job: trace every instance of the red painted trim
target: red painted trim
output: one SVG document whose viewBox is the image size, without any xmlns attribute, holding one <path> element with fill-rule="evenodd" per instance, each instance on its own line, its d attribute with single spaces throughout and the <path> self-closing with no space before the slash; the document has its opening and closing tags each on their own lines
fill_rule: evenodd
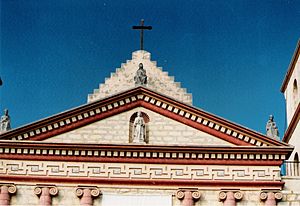
<svg viewBox="0 0 300 206">
<path fill-rule="evenodd" d="M 30 149 L 34 148 L 39 149 L 55 149 L 78 150 L 107 150 L 124 151 L 161 152 L 173 152 L 208 153 L 230 153 L 253 154 L 287 154 L 293 151 L 293 147 L 287 147 L 267 146 L 269 147 L 246 146 L 213 146 L 185 145 L 148 145 L 126 144 L 98 144 L 62 143 L 56 143 L 37 141 L 38 142 L 26 141 L 0 141 L 0 147 L 9 148 L 25 148 Z"/>
<path fill-rule="evenodd" d="M 97 114 L 88 118 L 72 123 L 69 125 L 64 126 L 57 129 L 53 129 L 53 130 L 43 134 L 37 135 L 33 137 L 26 139 L 27 140 L 35 141 L 39 141 L 47 139 L 53 136 L 55 136 L 82 127 L 92 123 L 106 118 L 132 109 L 136 107 L 140 106 L 140 102 L 141 100 L 133 102 L 132 102 L 123 106 L 120 106 L 99 114 Z"/>
<path fill-rule="evenodd" d="M 281 146 L 287 146 L 289 145 L 282 142 L 268 137 L 257 132 L 244 127 L 237 124 L 229 121 L 220 117 L 218 117 L 212 114 L 207 112 L 191 106 L 174 100 L 156 93 L 152 91 L 141 88 L 142 89 L 146 90 L 145 92 L 149 95 L 147 96 L 152 96 L 156 98 L 157 99 L 165 101 L 168 104 L 170 104 L 185 110 L 189 112 L 190 113 L 194 113 L 200 116 L 202 116 L 218 124 L 223 125 L 241 133 L 260 140 L 261 141 L 272 145 Z"/>
<path fill-rule="evenodd" d="M 286 142 L 287 143 L 288 143 L 293 133 L 296 128 L 296 127 L 298 124 L 300 117 L 300 103 L 299 103 L 292 119 L 290 122 L 289 126 L 285 133 L 282 141 Z"/>
<path fill-rule="evenodd" d="M 94 185 L 96 184 L 113 186 L 124 185 L 131 186 L 135 185 L 140 186 L 167 186 L 182 187 L 186 186 L 201 187 L 210 187 L 208 186 L 215 187 L 225 189 L 231 187 L 240 187 L 263 188 L 280 188 L 280 189 L 284 186 L 284 182 L 276 181 L 223 181 L 201 180 L 156 180 L 152 179 L 152 180 L 119 179 L 115 178 L 116 179 L 108 178 L 84 178 L 80 177 L 76 178 L 70 177 L 55 177 L 33 176 L 8 176 L 0 175 L 0 181 L 10 181 L 15 183 L 20 182 L 25 183 L 29 182 L 42 183 L 61 183 L 84 184 L 89 184 Z"/>
<path fill-rule="evenodd" d="M 143 107 L 159 113 L 160 114 L 177 121 L 192 127 L 201 131 L 205 132 L 209 134 L 220 138 L 226 141 L 236 145 L 245 146 L 252 146 L 252 144 L 248 143 L 237 138 L 235 138 L 226 134 L 216 130 L 204 125 L 191 120 L 174 113 L 157 106 L 145 102 L 141 102 L 141 106 L 143 106 Z"/>
<path fill-rule="evenodd" d="M 293 72 L 297 61 L 299 57 L 300 51 L 300 39 L 298 42 L 295 50 L 291 61 L 287 72 L 286 74 L 280 90 L 283 94 L 285 91 L 287 86 Z"/>
<path fill-rule="evenodd" d="M 143 87 L 138 87 L 133 89 L 93 103 L 81 106 L 81 107 L 62 113 L 23 127 L 4 133 L 0 135 L 0 139 L 10 139 L 24 133 L 32 131 L 36 129 L 41 128 L 54 123 L 70 118 L 75 115 L 81 114 L 89 111 L 89 110 L 104 106 L 129 97 L 139 95 L 139 94 L 151 96 L 157 99 L 170 105 L 173 105 L 184 110 L 201 116 L 226 127 L 228 127 L 238 132 L 266 143 L 277 146 L 289 146 L 286 144 L 267 137 L 259 133 L 243 127 L 211 114 L 180 102 L 174 100 L 170 98 L 154 92 L 147 89 Z M 102 118 L 104 118 L 123 112 L 141 105 L 141 104 L 146 105 L 150 108 L 155 108 L 154 113 L 158 107 L 151 105 L 150 107 L 151 103 L 147 103 L 143 100 L 138 100 L 127 104 L 123 105 L 106 112 L 101 113 L 97 115 L 75 122 L 70 126 L 64 126 L 58 129 L 54 129 L 43 134 L 37 135 L 33 137 L 29 137 L 28 140 L 42 140 L 50 137 L 54 135 L 60 134 L 96 121 Z M 170 116 L 175 117 L 176 115 L 177 120 L 181 118 L 187 123 L 184 124 L 190 125 L 191 121 L 187 121 L 187 119 L 178 115 L 170 112 Z M 222 134 L 221 136 L 230 140 L 235 139 L 226 137 Z M 239 142 L 242 140 L 234 140 L 233 144 Z M 250 144 L 244 141 L 243 140 L 243 144 Z M 208 126 L 208 130 L 212 130 Z M 215 132 L 209 131 L 213 133 Z"/>
<path fill-rule="evenodd" d="M 58 156 L 52 155 L 20 155 L 16 154 L 12 155 L 6 154 L 1 154 L 0 159 L 15 160 L 21 160 L 44 161 L 52 161 L 85 162 L 111 163 L 124 163 L 157 164 L 171 164 L 194 165 L 238 165 L 261 166 L 279 166 L 284 162 L 281 160 L 243 160 L 221 159 L 184 159 L 176 158 L 178 159 L 170 158 L 138 158 L 130 157 L 132 158 L 122 157 L 109 157 L 79 156 L 68 156 L 56 155 Z"/>
</svg>

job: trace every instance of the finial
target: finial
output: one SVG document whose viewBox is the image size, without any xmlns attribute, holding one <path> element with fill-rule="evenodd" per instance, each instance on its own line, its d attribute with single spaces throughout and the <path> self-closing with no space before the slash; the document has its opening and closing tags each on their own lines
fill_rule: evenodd
<svg viewBox="0 0 300 206">
<path fill-rule="evenodd" d="M 144 26 L 144 19 L 141 19 L 140 25 L 138 26 L 133 26 L 132 29 L 136 30 L 140 30 L 140 50 L 144 50 L 144 40 L 143 42 L 144 36 L 144 30 L 152 30 L 152 26 Z"/>
</svg>

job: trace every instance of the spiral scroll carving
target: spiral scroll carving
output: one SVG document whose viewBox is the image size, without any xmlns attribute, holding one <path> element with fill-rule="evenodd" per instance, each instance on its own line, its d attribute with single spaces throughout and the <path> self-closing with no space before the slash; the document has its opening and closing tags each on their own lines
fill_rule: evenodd
<svg viewBox="0 0 300 206">
<path fill-rule="evenodd" d="M 263 201 L 267 200 L 268 196 L 269 195 L 265 192 L 261 192 L 260 195 L 260 199 Z"/>
<path fill-rule="evenodd" d="M 15 194 L 17 190 L 17 189 L 15 185 L 12 185 L 8 186 L 8 192 L 11 194 Z"/>
<path fill-rule="evenodd" d="M 183 191 L 181 190 L 180 190 L 176 192 L 176 197 L 180 200 L 184 199 L 185 195 Z"/>
<path fill-rule="evenodd" d="M 36 187 L 34 190 L 34 194 L 37 195 L 41 195 L 42 191 L 43 190 L 39 187 Z"/>
<path fill-rule="evenodd" d="M 83 194 L 83 189 L 79 188 L 77 188 L 75 192 L 78 197 L 81 197 Z"/>
<path fill-rule="evenodd" d="M 227 196 L 226 192 L 221 191 L 219 194 L 219 200 L 222 201 L 226 200 Z"/>
<path fill-rule="evenodd" d="M 195 200 L 199 200 L 201 196 L 201 193 L 198 191 L 193 191 L 192 194 L 192 198 Z"/>
<path fill-rule="evenodd" d="M 91 195 L 94 197 L 98 197 L 101 193 L 101 191 L 97 188 L 95 188 L 91 190 Z"/>
<path fill-rule="evenodd" d="M 283 198 L 283 194 L 280 192 L 276 192 L 275 194 L 275 198 L 278 202 L 279 201 Z"/>
<path fill-rule="evenodd" d="M 57 187 L 51 187 L 49 190 L 50 195 L 54 196 L 58 194 L 58 190 Z"/>
<path fill-rule="evenodd" d="M 238 191 L 239 192 L 235 192 L 234 194 L 234 198 L 237 200 L 241 200 L 243 198 L 243 194 L 242 193 Z"/>
</svg>

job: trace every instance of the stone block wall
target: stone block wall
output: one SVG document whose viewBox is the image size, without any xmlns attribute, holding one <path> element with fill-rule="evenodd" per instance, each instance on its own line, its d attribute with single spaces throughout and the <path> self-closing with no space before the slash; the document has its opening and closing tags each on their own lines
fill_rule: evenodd
<svg viewBox="0 0 300 206">
<path fill-rule="evenodd" d="M 149 117 L 149 121 L 147 125 L 148 136 L 149 140 L 148 144 L 155 144 L 168 145 L 172 144 L 189 145 L 230 145 L 230 143 L 203 132 L 200 131 L 161 115 L 144 108 L 140 107 L 102 120 L 86 126 L 51 138 L 43 141 L 50 142 L 77 143 L 99 143 L 125 144 L 129 143 L 130 119 L 132 115 L 139 111 L 141 111 Z"/>
<path fill-rule="evenodd" d="M 94 92 L 88 96 L 88 102 L 92 102 L 133 88 L 135 87 L 134 77 L 139 67 L 138 65 L 141 63 L 143 64 L 143 68 L 146 70 L 148 82 L 145 86 L 150 89 L 173 98 L 177 100 L 188 104 L 192 104 L 192 95 L 187 93 L 186 89 L 181 87 L 180 83 L 174 81 L 174 77 L 168 75 L 168 73 L 163 71 L 162 68 L 156 66 L 156 61 L 151 61 L 149 52 L 142 50 L 140 50 L 132 53 L 132 60 L 128 60 L 126 63 L 122 64 L 121 68 L 118 68 L 115 73 L 112 73 L 110 78 L 107 78 L 103 84 L 100 84 L 99 89 L 94 90 Z"/>
</svg>

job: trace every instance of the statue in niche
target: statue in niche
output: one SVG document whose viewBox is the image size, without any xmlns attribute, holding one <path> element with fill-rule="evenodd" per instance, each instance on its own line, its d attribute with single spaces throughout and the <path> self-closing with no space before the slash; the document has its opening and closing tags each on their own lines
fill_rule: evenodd
<svg viewBox="0 0 300 206">
<path fill-rule="evenodd" d="M 145 133 L 146 135 L 145 126 L 145 122 L 142 116 L 142 113 L 140 111 L 137 113 L 137 117 L 134 119 L 133 128 L 133 133 L 132 142 L 135 143 L 144 143 L 145 141 Z"/>
<path fill-rule="evenodd" d="M 275 116 L 271 115 L 270 114 L 269 119 L 266 125 L 266 134 L 267 136 L 272 138 L 277 139 L 279 140 L 279 136 L 278 127 L 276 126 L 276 122 L 274 122 L 274 117 Z"/>
<path fill-rule="evenodd" d="M 8 110 L 6 109 L 4 110 L 4 114 L 5 115 L 1 116 L 0 127 L 0 132 L 4 132 L 9 130 L 11 129 L 10 122 L 10 118 L 8 114 Z"/>
<path fill-rule="evenodd" d="M 139 65 L 138 71 L 137 69 L 136 74 L 134 78 L 135 84 L 136 85 L 146 85 L 147 83 L 147 78 L 146 71 L 143 67 L 143 65 L 141 62 Z"/>
</svg>

